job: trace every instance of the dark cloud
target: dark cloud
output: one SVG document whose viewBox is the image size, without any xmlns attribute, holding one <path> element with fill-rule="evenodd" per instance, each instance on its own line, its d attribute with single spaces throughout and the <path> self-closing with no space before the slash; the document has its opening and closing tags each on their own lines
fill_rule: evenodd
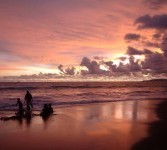
<svg viewBox="0 0 167 150">
<path fill-rule="evenodd" d="M 142 63 L 142 69 L 149 69 L 155 71 L 164 72 L 162 71 L 167 71 L 167 61 L 166 59 L 162 54 L 158 53 L 153 53 L 155 54 L 147 55 L 145 59 Z"/>
<path fill-rule="evenodd" d="M 158 48 L 160 47 L 160 44 L 156 42 L 153 42 L 148 41 L 144 42 L 145 45 L 149 47 L 153 47 Z"/>
<path fill-rule="evenodd" d="M 131 41 L 136 40 L 137 41 L 141 38 L 140 34 L 130 33 L 129 33 L 125 35 L 124 38 L 126 41 Z"/>
<path fill-rule="evenodd" d="M 66 74 L 69 75 L 75 75 L 75 67 L 71 66 L 73 67 L 67 67 L 69 68 L 65 69 Z"/>
<path fill-rule="evenodd" d="M 162 34 L 160 33 L 156 33 L 152 35 L 152 38 L 156 40 L 160 39 L 162 36 Z"/>
<path fill-rule="evenodd" d="M 139 50 L 135 48 L 129 46 L 127 50 L 127 54 L 130 55 L 139 55 L 152 54 L 153 52 L 152 51 L 147 49 L 141 50 Z"/>
<path fill-rule="evenodd" d="M 136 72 L 141 71 L 141 67 L 138 61 L 135 62 L 135 60 L 133 56 L 132 55 L 129 59 L 129 63 L 130 62 L 127 66 L 128 66 L 130 72 Z"/>
<path fill-rule="evenodd" d="M 167 33 L 165 34 L 164 34 L 161 45 L 161 49 L 165 57 L 167 57 Z"/>
<path fill-rule="evenodd" d="M 79 70 L 74 66 L 69 67 L 65 69 L 64 70 L 63 65 L 59 65 L 58 68 L 60 71 L 67 75 L 79 75 L 77 74 L 84 75 L 94 75 L 92 74 L 99 75 L 131 75 L 129 74 L 134 73 L 141 72 L 139 73 L 146 72 L 163 73 L 167 71 L 167 59 L 164 54 L 153 52 L 152 51 L 147 49 L 141 50 L 136 49 L 132 47 L 128 47 L 128 54 L 131 56 L 127 57 L 122 57 L 118 58 L 120 61 L 118 65 L 114 64 L 113 61 L 104 61 L 104 60 L 99 62 L 99 61 L 92 60 L 86 57 L 83 57 L 80 65 L 85 67 L 88 69 Z M 145 60 L 142 61 L 138 59 L 136 61 L 135 56 L 132 55 L 143 55 L 145 56 Z M 102 70 L 101 65 L 106 66 L 107 69 L 108 67 L 108 70 Z M 127 59 L 129 62 L 130 63 L 124 63 Z M 100 58 L 102 57 L 97 57 Z"/>
<path fill-rule="evenodd" d="M 104 58 L 105 57 L 95 56 L 94 59 L 97 60 L 103 60 Z"/>
<path fill-rule="evenodd" d="M 148 49 L 144 49 L 143 52 L 144 56 L 145 55 L 149 54 L 147 55 L 152 54 L 154 53 L 152 51 Z"/>
<path fill-rule="evenodd" d="M 63 75 L 84 75 L 89 74 L 89 71 L 85 69 L 81 68 L 80 69 L 79 71 L 76 66 L 74 66 L 64 67 L 64 66 L 60 64 L 57 68 L 60 70 L 60 74 Z"/>
<path fill-rule="evenodd" d="M 64 73 L 63 65 L 60 64 L 58 67 L 59 70 L 63 73 Z"/>
<path fill-rule="evenodd" d="M 133 47 L 131 47 L 129 46 L 127 50 L 127 54 L 130 55 L 129 62 L 130 63 L 125 65 L 122 63 L 120 63 L 116 71 L 122 71 L 129 72 L 141 71 L 141 72 L 146 70 L 150 72 L 155 72 L 162 73 L 167 72 L 167 32 L 166 34 L 167 26 L 167 14 L 162 14 L 160 15 L 153 15 L 155 16 L 145 15 L 140 17 L 135 20 L 135 24 L 139 25 L 138 26 L 138 29 L 155 29 L 156 31 L 156 33 L 152 35 L 152 40 L 148 40 L 147 38 L 139 40 L 143 45 L 149 47 L 160 48 L 162 52 L 163 53 L 153 52 L 148 49 L 139 50 Z M 145 57 L 145 59 L 140 63 L 137 61 L 135 62 L 133 57 L 132 56 L 135 55 L 144 55 Z M 158 1 L 153 1 L 156 2 L 158 5 Z M 126 37 L 128 34 L 125 36 Z"/>
<path fill-rule="evenodd" d="M 89 58 L 85 57 L 83 57 L 80 65 L 83 66 L 87 66 L 85 67 L 89 68 L 91 64 L 91 60 Z"/>
<path fill-rule="evenodd" d="M 128 73 L 141 71 L 141 66 L 139 62 L 140 61 L 135 61 L 135 58 L 132 56 L 128 57 L 130 58 L 124 57 L 117 58 L 121 61 L 118 66 L 114 65 L 112 61 L 106 62 L 104 63 L 109 66 L 111 72 L 120 73 Z M 129 63 L 127 64 L 122 63 L 126 60 L 129 59 Z"/>
<path fill-rule="evenodd" d="M 155 16 L 145 15 L 140 17 L 135 20 L 135 24 L 139 25 L 138 26 L 138 29 L 156 29 L 158 30 L 163 29 L 167 29 L 167 14 L 162 14 L 160 15 L 153 15 Z"/>
<path fill-rule="evenodd" d="M 144 4 L 145 2 L 150 8 L 154 9 L 158 9 L 164 6 L 164 4 L 167 4 L 167 0 L 144 0 Z"/>
<path fill-rule="evenodd" d="M 110 61 L 105 61 L 107 62 L 104 62 L 109 68 L 110 71 L 115 72 L 116 72 L 117 66 L 112 63 L 114 62 Z"/>
<path fill-rule="evenodd" d="M 122 72 L 126 73 L 137 72 L 141 71 L 141 67 L 138 61 L 135 61 L 135 58 L 132 56 L 130 56 L 129 59 L 129 63 L 127 64 L 125 64 L 122 62 L 119 63 L 118 67 L 117 67 L 112 71 L 117 72 L 121 72 L 124 73 Z"/>
<path fill-rule="evenodd" d="M 101 70 L 99 65 L 96 61 L 92 61 L 90 67 L 88 68 L 90 72 L 90 74 L 100 74 L 101 72 Z"/>
<path fill-rule="evenodd" d="M 128 58 L 126 57 L 118 57 L 120 58 L 116 58 L 122 61 L 124 61 Z"/>
<path fill-rule="evenodd" d="M 142 53 L 142 52 L 132 47 L 128 46 L 127 53 L 129 55 L 141 55 Z"/>
<path fill-rule="evenodd" d="M 104 73 L 104 71 L 100 69 L 100 64 L 99 64 L 95 61 L 91 61 L 89 58 L 85 57 L 82 59 L 82 61 L 80 65 L 82 66 L 86 66 L 88 69 L 90 74 L 101 74 L 103 71 Z"/>
<path fill-rule="evenodd" d="M 118 72 L 129 73 L 129 70 L 126 65 L 125 65 L 121 62 L 120 62 L 118 67 L 115 68 L 114 72 Z"/>
<path fill-rule="evenodd" d="M 146 37 L 139 35 L 141 34 L 135 34 L 134 32 L 134 34 L 129 33 L 125 35 L 124 38 L 126 42 L 132 42 L 136 41 L 139 42 L 144 45 L 148 47 L 152 47 L 159 48 L 160 46 L 159 40 L 161 40 L 161 36 L 163 35 L 159 33 L 152 35 L 152 41 L 149 41 Z"/>
</svg>

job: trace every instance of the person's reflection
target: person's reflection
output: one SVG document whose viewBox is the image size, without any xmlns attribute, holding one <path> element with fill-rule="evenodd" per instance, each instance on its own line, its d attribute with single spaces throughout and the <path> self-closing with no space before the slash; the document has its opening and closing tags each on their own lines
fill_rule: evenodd
<svg viewBox="0 0 167 150">
<path fill-rule="evenodd" d="M 31 122 L 32 118 L 32 112 L 29 108 L 25 113 L 25 118 L 27 127 L 30 127 Z"/>
<path fill-rule="evenodd" d="M 45 130 L 49 127 L 48 126 L 51 116 L 46 116 L 48 117 L 44 116 L 46 117 L 42 117 L 43 122 L 43 126 Z"/>
<path fill-rule="evenodd" d="M 40 114 L 41 118 L 42 117 L 44 123 L 44 127 L 46 130 L 48 123 L 49 119 L 51 116 L 52 114 L 53 116 L 53 112 L 54 112 L 51 104 L 47 104 L 47 103 L 43 105 L 43 108 Z"/>
<path fill-rule="evenodd" d="M 23 126 L 23 118 L 18 118 L 20 119 L 10 119 L 8 120 L 13 120 L 17 122 L 20 128 Z M 6 120 L 5 119 L 5 121 L 6 121 Z"/>
<path fill-rule="evenodd" d="M 131 150 L 167 150 L 167 101 L 164 101 L 160 103 L 156 109 L 156 113 L 159 119 L 158 121 L 153 122 L 149 124 L 148 131 L 149 136 L 145 138 L 140 141 L 132 146 Z"/>
</svg>

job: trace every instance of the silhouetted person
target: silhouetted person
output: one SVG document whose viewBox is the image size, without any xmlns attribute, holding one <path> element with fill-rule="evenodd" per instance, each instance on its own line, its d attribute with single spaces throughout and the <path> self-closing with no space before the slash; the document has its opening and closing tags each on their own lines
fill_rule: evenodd
<svg viewBox="0 0 167 150">
<path fill-rule="evenodd" d="M 25 101 L 27 106 L 27 110 L 30 110 L 30 107 L 33 108 L 32 101 L 33 99 L 31 94 L 28 90 L 25 96 Z"/>
<path fill-rule="evenodd" d="M 19 109 L 17 114 L 22 116 L 24 111 L 23 109 L 23 105 L 19 97 L 17 100 L 16 106 L 19 106 Z"/>
<path fill-rule="evenodd" d="M 51 105 L 52 104 L 48 104 L 49 114 L 52 114 L 53 113 L 53 109 Z"/>
<path fill-rule="evenodd" d="M 47 104 L 44 104 L 42 111 L 40 114 L 42 117 L 47 117 L 50 113 L 49 108 Z"/>
</svg>

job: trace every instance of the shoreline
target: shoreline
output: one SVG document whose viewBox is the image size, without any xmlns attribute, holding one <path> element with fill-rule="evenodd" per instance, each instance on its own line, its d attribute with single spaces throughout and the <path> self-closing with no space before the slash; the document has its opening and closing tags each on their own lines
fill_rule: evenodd
<svg viewBox="0 0 167 150">
<path fill-rule="evenodd" d="M 146 98 L 148 99 L 137 99 L 131 100 L 133 99 L 121 100 L 100 100 L 102 101 L 98 100 L 91 100 L 93 101 L 85 100 L 78 101 L 64 102 L 58 102 L 51 106 L 55 109 L 70 107 L 81 106 L 94 105 L 103 104 L 101 105 L 108 103 L 126 102 L 130 101 L 134 102 L 132 101 L 160 101 L 167 100 L 167 98 L 148 98 L 150 99 Z M 5 110 L 0 109 L 0 115 L 2 111 L 3 112 L 17 112 L 18 108 L 12 110 L 10 109 L 3 109 Z M 32 111 L 39 112 L 42 110 L 43 105 L 41 105 L 41 109 L 40 110 L 38 109 L 34 109 L 33 107 Z"/>
<path fill-rule="evenodd" d="M 155 113 L 153 112 L 157 104 L 161 102 L 161 100 L 144 100 L 142 101 L 121 101 L 112 103 L 104 103 L 88 105 L 79 105 L 70 107 L 60 108 L 56 108 L 55 111 L 56 115 L 52 116 L 46 120 L 44 120 L 40 117 L 34 117 L 29 121 L 25 120 L 25 119 L 21 122 L 15 120 L 5 121 L 6 122 L 0 121 L 0 125 L 1 129 L 0 134 L 0 147 L 2 147 L 6 150 L 14 149 L 18 150 L 25 149 L 50 149 L 48 150 L 57 149 L 90 149 L 105 150 L 111 149 L 124 150 L 128 150 L 135 143 L 141 139 L 147 136 L 147 131 L 148 123 L 157 119 Z M 12 141 L 9 145 L 9 141 Z"/>
</svg>

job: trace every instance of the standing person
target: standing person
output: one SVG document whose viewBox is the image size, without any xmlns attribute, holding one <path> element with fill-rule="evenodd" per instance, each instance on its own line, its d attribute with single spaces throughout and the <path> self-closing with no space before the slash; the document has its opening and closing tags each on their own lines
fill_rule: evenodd
<svg viewBox="0 0 167 150">
<path fill-rule="evenodd" d="M 28 90 L 25 96 L 25 101 L 27 106 L 27 110 L 30 110 L 30 106 L 32 109 L 33 107 L 32 103 L 33 99 L 31 94 Z"/>
</svg>

